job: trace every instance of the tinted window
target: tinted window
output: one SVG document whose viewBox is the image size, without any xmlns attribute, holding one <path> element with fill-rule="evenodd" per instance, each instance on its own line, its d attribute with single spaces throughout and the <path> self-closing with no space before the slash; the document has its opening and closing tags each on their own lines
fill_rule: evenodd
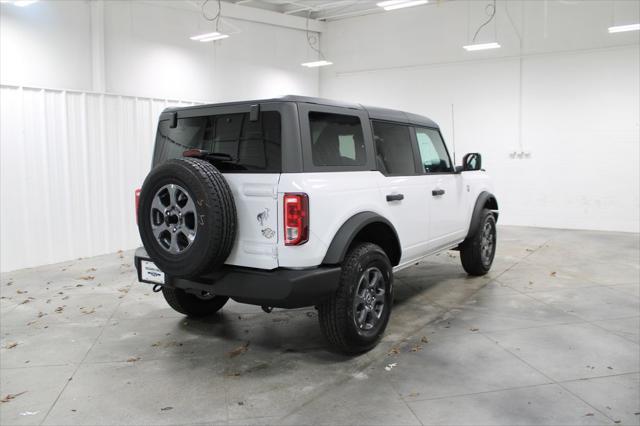
<svg viewBox="0 0 640 426">
<path fill-rule="evenodd" d="M 366 160 L 362 126 L 359 118 L 355 116 L 318 112 L 309 112 L 309 123 L 311 135 L 313 165 L 318 166 L 340 166 L 363 165 Z"/>
<path fill-rule="evenodd" d="M 442 172 L 447 172 L 451 171 L 451 163 L 443 141 L 438 131 L 433 129 L 418 128 L 416 132 L 419 150 L 421 157 L 421 161 L 423 165 L 425 172 L 429 173 Z"/>
<path fill-rule="evenodd" d="M 259 121 L 250 121 L 248 113 L 233 114 L 187 118 L 178 119 L 176 128 L 169 128 L 169 120 L 161 121 L 158 128 L 154 158 L 154 164 L 158 164 L 172 158 L 180 158 L 185 150 L 195 148 L 201 149 L 211 152 L 229 155 L 229 159 L 223 158 L 214 160 L 215 166 L 224 172 L 281 172 L 281 124 L 280 113 L 273 111 L 261 112 Z"/>
<path fill-rule="evenodd" d="M 376 161 L 378 169 L 387 175 L 416 175 L 410 130 L 408 126 L 398 124 L 378 122 L 372 122 L 373 128 L 376 151 Z"/>
</svg>

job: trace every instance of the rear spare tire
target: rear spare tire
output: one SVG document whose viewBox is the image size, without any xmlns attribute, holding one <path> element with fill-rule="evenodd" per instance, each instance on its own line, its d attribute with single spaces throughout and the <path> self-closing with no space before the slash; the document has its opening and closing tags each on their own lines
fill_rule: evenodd
<svg viewBox="0 0 640 426">
<path fill-rule="evenodd" d="M 154 168 L 144 181 L 140 195 L 138 214 L 138 226 L 141 238 L 148 255 L 162 271 L 173 277 L 194 277 L 221 267 L 229 255 L 234 242 L 236 230 L 236 211 L 232 193 L 222 174 L 210 163 L 201 159 L 185 158 L 170 160 Z"/>
</svg>

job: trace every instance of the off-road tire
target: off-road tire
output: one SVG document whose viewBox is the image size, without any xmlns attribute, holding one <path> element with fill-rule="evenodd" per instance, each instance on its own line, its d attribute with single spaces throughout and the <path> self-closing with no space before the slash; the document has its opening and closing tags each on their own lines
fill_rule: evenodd
<svg viewBox="0 0 640 426">
<path fill-rule="evenodd" d="M 494 214 L 489 209 L 483 209 L 480 223 L 474 234 L 469 236 L 460 246 L 460 256 L 462 265 L 464 269 L 469 275 L 480 276 L 487 274 L 490 269 L 494 259 L 496 247 L 496 222 Z M 486 227 L 490 227 L 493 243 L 489 255 L 483 253 L 483 237 Z"/>
<path fill-rule="evenodd" d="M 378 342 L 383 334 L 389 319 L 393 297 L 393 276 L 391 264 L 385 252 L 377 245 L 370 243 L 362 243 L 350 250 L 344 260 L 338 288 L 330 298 L 318 306 L 318 317 L 323 334 L 333 349 L 346 354 L 356 354 L 365 352 L 373 348 Z M 385 279 L 385 297 L 384 308 L 375 328 L 365 333 L 359 329 L 354 318 L 354 299 L 362 274 L 372 267 L 379 269 Z"/>
<path fill-rule="evenodd" d="M 171 159 L 154 168 L 145 180 L 140 193 L 138 216 L 138 225 L 141 238 L 148 255 L 162 271 L 173 277 L 194 277 L 215 270 L 222 266 L 229 255 L 234 243 L 237 225 L 236 209 L 231 190 L 222 174 L 210 162 L 193 158 Z M 150 217 L 153 199 L 162 187 L 171 184 L 178 185 L 186 190 L 195 204 L 197 227 L 195 238 L 187 249 L 180 253 L 171 253 L 161 246 L 153 233 Z"/>
<path fill-rule="evenodd" d="M 175 311 L 193 318 L 203 317 L 212 315 L 221 309 L 225 305 L 229 298 L 224 296 L 216 296 L 206 299 L 200 298 L 181 289 L 174 288 L 162 287 L 162 293 L 166 301 Z"/>
</svg>

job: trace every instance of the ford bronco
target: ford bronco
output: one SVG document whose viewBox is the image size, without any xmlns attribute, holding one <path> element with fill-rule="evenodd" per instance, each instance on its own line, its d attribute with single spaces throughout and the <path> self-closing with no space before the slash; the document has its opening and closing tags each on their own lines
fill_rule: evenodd
<svg viewBox="0 0 640 426">
<path fill-rule="evenodd" d="M 487 274 L 495 256 L 498 207 L 489 177 L 482 168 L 479 153 L 465 154 L 462 166 L 454 166 L 437 124 L 425 117 L 404 112 L 314 98 L 290 96 L 275 99 L 166 109 L 160 116 L 151 170 L 137 194 L 137 220 L 143 247 L 136 251 L 135 264 L 140 282 L 155 284 L 173 310 L 195 318 L 216 313 L 230 298 L 238 302 L 262 306 L 264 310 L 316 306 L 323 335 L 334 348 L 347 354 L 370 350 L 379 341 L 389 320 L 393 299 L 393 273 L 442 250 L 459 250 L 463 268 L 470 276 Z"/>
</svg>

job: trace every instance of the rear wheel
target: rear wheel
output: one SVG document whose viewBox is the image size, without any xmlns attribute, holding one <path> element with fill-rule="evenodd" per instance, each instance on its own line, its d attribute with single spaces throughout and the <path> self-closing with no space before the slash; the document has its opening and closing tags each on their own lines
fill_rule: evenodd
<svg viewBox="0 0 640 426">
<path fill-rule="evenodd" d="M 318 307 L 320 325 L 325 337 L 334 348 L 340 352 L 352 354 L 365 352 L 371 349 L 377 344 L 384 332 L 390 316 L 392 301 L 392 268 L 386 253 L 378 246 L 371 243 L 364 243 L 357 246 L 348 253 L 342 266 L 342 272 L 338 289 L 329 299 Z"/>
<path fill-rule="evenodd" d="M 489 209 L 483 209 L 480 225 L 473 235 L 469 236 L 460 246 L 460 255 L 462 264 L 464 269 L 468 274 L 476 276 L 484 275 L 489 272 L 495 255 L 496 245 L 496 224 L 495 217 Z"/>
<path fill-rule="evenodd" d="M 225 305 L 229 298 L 222 296 L 216 296 L 205 292 L 193 293 L 189 293 L 184 290 L 175 288 L 163 287 L 162 292 L 168 304 L 176 311 L 190 317 L 203 317 L 211 315 L 217 312 Z"/>
</svg>

